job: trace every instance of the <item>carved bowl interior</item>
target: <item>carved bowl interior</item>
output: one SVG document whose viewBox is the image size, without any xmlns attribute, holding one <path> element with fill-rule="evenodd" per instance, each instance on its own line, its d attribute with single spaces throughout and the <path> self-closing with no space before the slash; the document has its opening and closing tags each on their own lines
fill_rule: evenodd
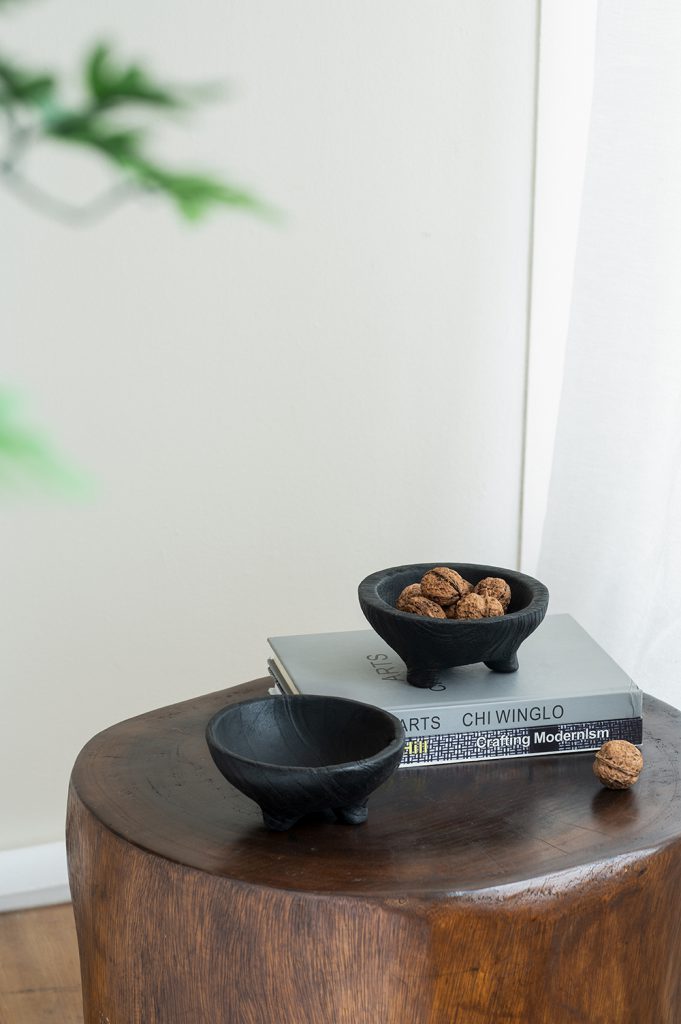
<svg viewBox="0 0 681 1024">
<path fill-rule="evenodd" d="M 547 588 L 539 580 L 517 571 L 500 567 L 469 563 L 432 562 L 399 566 L 375 572 L 361 582 L 358 593 L 361 608 L 372 627 L 407 664 L 409 682 L 417 686 L 429 686 L 436 681 L 438 671 L 445 668 L 483 662 L 494 671 L 511 672 L 518 668 L 517 651 L 524 640 L 539 626 L 546 612 L 549 597 Z M 503 578 L 508 582 L 512 593 L 511 602 L 505 616 L 480 619 L 435 619 L 400 611 L 394 606 L 397 598 L 406 585 L 418 582 L 427 571 L 438 565 L 445 565 L 456 570 L 473 585 L 488 576 Z"/>
<path fill-rule="evenodd" d="M 305 815 L 315 811 L 332 810 L 341 821 L 356 824 L 366 819 L 366 804 L 370 793 L 390 776 L 401 760 L 405 737 L 400 721 L 389 713 L 371 705 L 345 699 L 314 695 L 271 697 L 232 704 L 219 711 L 208 723 L 206 737 L 213 760 L 226 779 L 260 805 L 266 826 L 283 831 Z"/>
</svg>

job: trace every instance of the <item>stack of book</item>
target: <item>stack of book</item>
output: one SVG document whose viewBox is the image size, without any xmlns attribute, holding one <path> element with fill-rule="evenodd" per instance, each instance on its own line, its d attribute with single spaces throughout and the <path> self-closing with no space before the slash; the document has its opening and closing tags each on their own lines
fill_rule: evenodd
<svg viewBox="0 0 681 1024">
<path fill-rule="evenodd" d="M 421 690 L 407 684 L 405 663 L 371 630 L 276 637 L 268 639 L 272 654 L 267 663 L 277 691 L 286 694 L 317 694 L 349 698 L 380 706 L 400 718 L 408 738 L 401 766 L 438 764 L 511 757 L 596 750 L 609 739 L 624 739 L 639 745 L 642 739 L 642 694 L 638 687 L 569 615 L 549 615 L 519 650 L 520 669 L 514 674 L 495 674 L 481 664 L 445 670 L 433 688 Z"/>
</svg>

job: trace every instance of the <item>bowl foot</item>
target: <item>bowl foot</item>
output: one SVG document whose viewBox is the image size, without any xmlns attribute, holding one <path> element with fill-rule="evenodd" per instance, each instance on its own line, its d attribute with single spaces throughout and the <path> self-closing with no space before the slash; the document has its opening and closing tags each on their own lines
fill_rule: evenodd
<svg viewBox="0 0 681 1024">
<path fill-rule="evenodd" d="M 419 667 L 410 667 L 407 673 L 407 680 L 409 684 L 418 688 L 430 688 L 437 682 L 440 670 L 436 669 Z"/>
<path fill-rule="evenodd" d="M 266 828 L 272 831 L 287 831 L 299 820 L 298 816 L 291 817 L 275 814 L 262 810 L 263 821 Z"/>
<path fill-rule="evenodd" d="M 357 825 L 364 823 L 368 816 L 367 802 L 317 812 L 315 816 L 318 820 L 332 821 L 336 819 L 344 824 Z M 283 832 L 289 830 L 300 820 L 300 816 L 287 816 L 262 810 L 263 821 L 266 828 L 271 831 Z M 307 818 L 312 816 L 303 815 Z"/>
<path fill-rule="evenodd" d="M 368 816 L 368 808 L 365 802 L 364 804 L 358 804 L 340 808 L 334 808 L 334 812 L 338 820 L 345 824 L 357 825 L 366 821 Z"/>
<path fill-rule="evenodd" d="M 519 667 L 517 652 L 514 652 L 511 656 L 505 659 L 486 661 L 485 664 L 491 671 L 502 673 L 512 673 L 517 671 Z"/>
</svg>

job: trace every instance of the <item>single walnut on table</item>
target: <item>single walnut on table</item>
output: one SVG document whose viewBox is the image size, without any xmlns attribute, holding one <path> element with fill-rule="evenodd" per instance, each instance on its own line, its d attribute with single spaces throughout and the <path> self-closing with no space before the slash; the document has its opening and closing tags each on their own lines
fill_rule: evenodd
<svg viewBox="0 0 681 1024">
<path fill-rule="evenodd" d="M 643 767 L 643 757 L 640 750 L 633 744 L 624 740 L 612 740 L 605 743 L 597 753 L 593 766 L 594 773 L 603 785 L 611 789 L 627 789 L 636 782 Z"/>
</svg>

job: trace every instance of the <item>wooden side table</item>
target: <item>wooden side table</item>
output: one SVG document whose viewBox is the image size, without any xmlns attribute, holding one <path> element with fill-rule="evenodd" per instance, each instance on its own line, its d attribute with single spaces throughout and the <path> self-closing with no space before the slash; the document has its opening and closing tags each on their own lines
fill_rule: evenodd
<svg viewBox="0 0 681 1024">
<path fill-rule="evenodd" d="M 369 822 L 356 828 L 329 821 L 304 822 L 286 834 L 265 832 L 258 808 L 221 778 L 206 749 L 203 730 L 210 716 L 226 703 L 265 694 L 267 683 L 261 680 L 137 717 L 98 734 L 81 752 L 72 775 L 67 829 L 70 873 L 81 959 L 86 1024 L 604 1024 L 678 1024 L 681 1020 L 681 713 L 648 697 L 645 704 L 644 772 L 632 792 L 603 791 L 592 774 L 590 753 L 401 770 L 369 800 Z"/>
</svg>

